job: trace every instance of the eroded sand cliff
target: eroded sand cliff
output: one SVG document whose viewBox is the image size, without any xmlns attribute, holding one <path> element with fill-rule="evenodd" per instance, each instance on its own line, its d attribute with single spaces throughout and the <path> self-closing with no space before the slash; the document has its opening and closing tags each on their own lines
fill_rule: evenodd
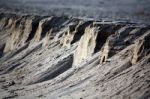
<svg viewBox="0 0 150 99">
<path fill-rule="evenodd" d="M 42 16 L 11 14 L 1 13 L 0 16 L 0 82 L 0 98 L 8 99 L 9 98 L 29 99 L 33 98 L 62 99 L 110 99 L 148 99 L 150 96 L 150 78 L 149 80 L 150 72 L 150 26 L 143 24 L 120 22 L 113 21 L 108 22 L 96 20 L 81 19 L 70 17 Z"/>
</svg>

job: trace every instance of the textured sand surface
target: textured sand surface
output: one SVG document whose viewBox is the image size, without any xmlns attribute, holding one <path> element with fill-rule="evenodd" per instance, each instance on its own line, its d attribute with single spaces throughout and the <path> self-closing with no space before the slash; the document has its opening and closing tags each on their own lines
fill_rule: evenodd
<svg viewBox="0 0 150 99">
<path fill-rule="evenodd" d="M 150 1 L 148 0 L 0 0 L 1 9 L 2 8 L 6 9 L 6 11 L 10 10 L 10 11 L 34 14 L 45 15 L 64 15 L 76 17 L 83 17 L 99 19 L 112 20 L 117 20 L 122 21 L 126 20 L 134 22 L 144 22 L 149 23 L 150 19 Z"/>
<path fill-rule="evenodd" d="M 35 0 L 0 0 L 0 99 L 56 99 L 150 99 L 150 28 L 149 21 L 150 23 L 149 1 L 147 0 L 91 0 Z"/>
</svg>

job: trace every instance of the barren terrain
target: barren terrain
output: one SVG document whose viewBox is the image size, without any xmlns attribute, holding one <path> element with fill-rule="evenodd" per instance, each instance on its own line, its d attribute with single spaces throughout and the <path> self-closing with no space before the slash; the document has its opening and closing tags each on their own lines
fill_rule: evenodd
<svg viewBox="0 0 150 99">
<path fill-rule="evenodd" d="M 8 0 L 2 1 L 0 0 L 0 73 L 0 98 L 3 99 L 48 99 L 150 99 L 150 28 L 149 21 L 150 23 L 149 1 L 135 0 L 93 0 L 85 0 L 84 2 L 81 0 L 41 0 Z"/>
</svg>

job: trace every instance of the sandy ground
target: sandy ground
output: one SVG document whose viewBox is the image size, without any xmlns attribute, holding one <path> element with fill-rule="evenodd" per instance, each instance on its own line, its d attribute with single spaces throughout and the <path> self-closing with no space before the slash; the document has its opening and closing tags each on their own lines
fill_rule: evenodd
<svg viewBox="0 0 150 99">
<path fill-rule="evenodd" d="M 150 95 L 150 42 L 150 26 L 146 25 L 150 23 L 150 15 L 149 8 L 150 1 L 134 0 L 59 0 L 4 0 L 0 0 L 0 99 L 55 99 L 149 99 Z M 66 17 L 61 15 L 74 16 L 72 17 Z M 19 14 L 28 14 L 23 16 Z M 137 61 L 134 64 L 132 60 Z M 137 22 L 134 24 L 129 22 Z M 19 13 L 17 14 L 9 14 L 12 13 Z M 90 17 L 94 20 L 89 20 Z M 139 23 L 146 23 L 144 24 L 136 24 Z M 100 63 L 101 60 L 105 62 Z M 56 15 L 53 18 L 52 15 Z M 106 58 L 108 54 L 108 59 Z M 135 60 L 138 58 L 138 61 Z M 34 16 L 39 15 L 41 16 Z"/>
<path fill-rule="evenodd" d="M 1 11 L 2 10 L 6 9 L 8 12 L 8 10 L 18 12 L 34 14 L 47 15 L 64 15 L 76 17 L 85 17 L 97 19 L 110 20 L 119 20 L 123 21 L 126 20 L 134 22 L 138 22 L 149 23 L 150 19 L 150 1 L 148 0 L 0 0 Z"/>
</svg>

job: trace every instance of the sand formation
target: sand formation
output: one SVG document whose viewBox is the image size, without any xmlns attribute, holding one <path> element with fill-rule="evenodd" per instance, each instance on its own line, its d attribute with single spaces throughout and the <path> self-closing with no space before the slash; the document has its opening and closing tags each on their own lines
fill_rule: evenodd
<svg viewBox="0 0 150 99">
<path fill-rule="evenodd" d="M 0 82 L 1 91 L 0 94 L 0 98 L 25 98 L 32 99 L 39 98 L 62 99 L 72 99 L 70 98 L 81 99 L 85 98 L 88 99 L 94 99 L 98 98 L 105 99 L 147 99 L 149 96 L 149 78 L 150 74 L 149 70 L 150 62 L 150 27 L 144 24 L 140 25 L 135 23 L 135 24 L 120 22 L 108 22 L 97 20 L 91 20 L 68 17 L 42 16 L 25 15 L 11 14 L 2 13 L 0 16 Z"/>
</svg>

